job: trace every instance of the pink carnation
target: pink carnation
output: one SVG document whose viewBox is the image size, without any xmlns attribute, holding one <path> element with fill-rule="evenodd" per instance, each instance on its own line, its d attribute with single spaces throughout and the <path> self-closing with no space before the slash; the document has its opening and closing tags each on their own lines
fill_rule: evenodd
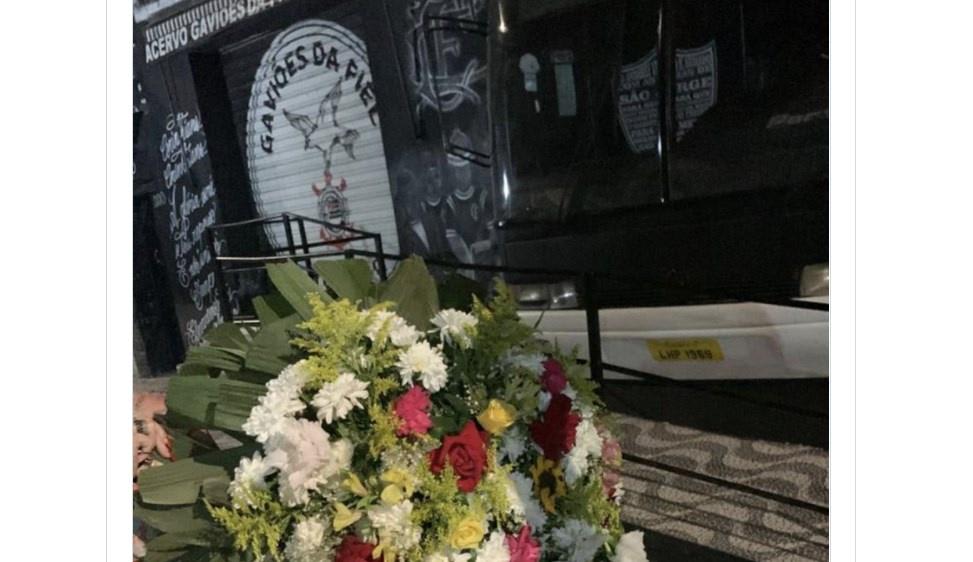
<svg viewBox="0 0 973 562">
<path fill-rule="evenodd" d="M 395 402 L 394 409 L 395 413 L 402 421 L 397 430 L 397 435 L 401 436 L 425 434 L 431 428 L 432 424 L 428 414 L 428 410 L 431 404 L 428 393 L 418 385 L 412 387 Z"/>
<path fill-rule="evenodd" d="M 602 457 L 605 464 L 612 466 L 620 466 L 622 461 L 622 452 L 620 443 L 609 434 L 605 433 L 603 436 Z"/>
<path fill-rule="evenodd" d="M 537 562 L 540 557 L 540 545 L 531 535 L 531 529 L 529 525 L 524 525 L 518 535 L 506 535 L 505 540 L 510 556 L 510 562 Z"/>
<path fill-rule="evenodd" d="M 612 499 L 614 498 L 618 485 L 621 480 L 621 475 L 614 470 L 606 468 L 603 472 L 602 477 L 603 492 L 607 498 Z"/>
<path fill-rule="evenodd" d="M 554 359 L 547 359 L 542 363 L 544 370 L 541 379 L 542 384 L 547 391 L 553 395 L 561 393 L 565 388 L 567 384 L 566 376 L 562 365 Z"/>
</svg>

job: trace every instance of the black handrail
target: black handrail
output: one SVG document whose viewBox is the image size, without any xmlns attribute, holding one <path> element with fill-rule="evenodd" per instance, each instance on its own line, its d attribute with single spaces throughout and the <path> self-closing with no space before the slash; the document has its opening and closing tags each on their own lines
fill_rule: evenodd
<svg viewBox="0 0 973 562">
<path fill-rule="evenodd" d="M 256 270 L 248 266 L 224 268 L 225 263 L 267 263 L 291 259 L 304 262 L 304 268 L 314 275 L 311 259 L 340 256 L 346 258 L 363 257 L 373 259 L 380 279 L 384 281 L 388 278 L 385 260 L 402 261 L 409 256 L 384 252 L 381 235 L 330 222 L 285 212 L 278 215 L 242 221 L 212 225 L 206 228 L 206 238 L 215 261 L 219 297 L 228 319 L 232 321 L 233 317 L 225 287 L 224 274 Z M 670 383 L 694 386 L 690 383 L 625 367 L 603 363 L 600 332 L 600 308 L 596 299 L 596 284 L 601 280 L 636 282 L 636 278 L 627 278 L 587 271 L 513 267 L 485 264 L 465 263 L 429 258 L 424 260 L 427 265 L 460 270 L 570 278 L 574 278 L 581 291 L 586 319 L 588 347 L 588 363 L 593 381 L 601 383 L 607 370 L 651 380 L 664 380 Z M 288 246 L 284 248 L 273 248 L 273 256 L 222 256 L 218 253 L 214 233 L 227 228 L 251 225 L 283 223 Z M 751 302 L 796 308 L 829 311 L 829 304 L 789 299 L 769 299 L 747 298 L 730 294 L 712 294 L 707 296 L 733 302 Z M 349 233 L 353 236 L 311 243 L 307 240 L 305 221 Z M 374 251 L 353 248 L 325 251 L 310 251 L 320 246 L 339 246 L 346 243 L 371 239 L 375 247 Z M 295 242 L 292 230 L 294 222 L 298 225 L 300 243 Z"/>
</svg>

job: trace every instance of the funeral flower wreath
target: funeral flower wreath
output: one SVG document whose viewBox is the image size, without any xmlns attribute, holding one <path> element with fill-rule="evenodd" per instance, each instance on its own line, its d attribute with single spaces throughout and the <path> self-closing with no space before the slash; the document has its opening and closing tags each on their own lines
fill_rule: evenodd
<svg viewBox="0 0 973 562">
<path fill-rule="evenodd" d="M 262 385 L 238 427 L 243 452 L 223 465 L 228 476 L 188 477 L 196 490 L 180 502 L 199 499 L 192 517 L 217 523 L 204 533 L 178 530 L 157 538 L 168 553 L 206 551 L 230 559 L 359 562 L 525 562 L 646 561 L 641 532 L 623 533 L 619 517 L 621 452 L 595 388 L 573 358 L 545 345 L 517 316 L 514 300 L 501 283 L 488 305 L 473 296 L 467 309 L 438 308 L 434 289 L 431 306 L 415 294 L 396 302 L 396 286 L 433 286 L 420 261 L 402 264 L 387 286 L 371 285 L 360 264 L 322 265 L 325 291 L 289 263 L 270 274 L 285 302 L 290 298 L 298 315 L 287 332 L 293 359 Z M 245 334 L 251 347 L 243 351 L 242 368 L 212 376 L 217 355 L 233 348 L 216 345 L 190 354 L 187 363 L 207 364 L 205 380 L 222 380 L 229 373 L 243 373 L 251 353 L 260 366 L 259 335 Z M 164 500 L 167 478 L 150 478 L 165 466 L 142 472 L 152 498 L 141 497 L 137 511 L 149 520 L 175 508 L 150 505 Z M 216 400 L 207 415 L 216 422 L 222 409 L 241 406 Z M 189 409 L 170 403 L 170 409 L 193 418 Z M 280 321 L 265 311 L 265 327 Z M 225 342 L 228 329 L 212 339 Z M 225 378 L 229 384 L 258 384 Z M 358 278 L 359 287 L 342 281 Z M 179 388 L 169 402 L 180 401 Z"/>
</svg>

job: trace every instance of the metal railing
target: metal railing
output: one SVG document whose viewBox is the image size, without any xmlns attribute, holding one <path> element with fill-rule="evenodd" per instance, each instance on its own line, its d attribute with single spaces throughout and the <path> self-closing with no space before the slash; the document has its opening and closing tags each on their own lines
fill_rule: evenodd
<svg viewBox="0 0 973 562">
<path fill-rule="evenodd" d="M 384 252 L 380 234 L 360 230 L 350 227 L 291 213 L 282 214 L 245 221 L 212 225 L 206 228 L 207 241 L 216 263 L 216 275 L 220 299 L 229 319 L 233 320 L 225 280 L 226 275 L 263 269 L 262 264 L 289 259 L 303 265 L 310 275 L 315 276 L 311 260 L 336 257 L 351 258 L 360 257 L 373 259 L 373 269 L 382 281 L 388 280 L 387 261 L 400 262 L 409 256 Z M 582 306 L 585 312 L 588 344 L 588 359 L 584 361 L 589 367 L 592 379 L 599 383 L 603 382 L 605 370 L 656 382 L 664 380 L 683 386 L 696 387 L 693 383 L 603 362 L 602 354 L 600 326 L 600 310 L 597 299 L 597 284 L 600 279 L 637 282 L 637 279 L 627 279 L 584 271 L 529 268 L 455 262 L 430 258 L 423 261 L 429 266 L 459 271 L 474 271 L 502 274 L 520 274 L 551 278 L 561 281 L 572 279 L 580 290 Z M 261 256 L 225 256 L 219 255 L 214 233 L 227 229 L 250 226 L 263 226 L 283 223 L 287 246 L 273 248 L 273 255 Z M 727 294 L 716 295 L 708 294 L 707 299 L 718 298 L 727 302 L 752 302 L 797 308 L 828 311 L 828 304 L 790 299 L 763 299 Z M 309 243 L 305 223 L 311 223 L 349 234 L 345 237 Z M 339 247 L 346 244 L 370 240 L 375 250 Z M 226 268 L 226 263 L 258 264 Z M 337 250 L 314 250 L 318 248 L 339 246 Z M 297 227 L 297 239 L 292 230 Z"/>
</svg>

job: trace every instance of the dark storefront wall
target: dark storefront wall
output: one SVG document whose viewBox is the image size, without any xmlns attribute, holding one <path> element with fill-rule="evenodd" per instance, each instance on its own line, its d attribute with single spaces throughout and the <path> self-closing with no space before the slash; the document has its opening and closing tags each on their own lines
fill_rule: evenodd
<svg viewBox="0 0 973 562">
<path fill-rule="evenodd" d="M 386 250 L 464 261 L 492 262 L 496 254 L 487 225 L 493 215 L 488 170 L 443 150 L 443 140 L 459 147 L 487 151 L 490 143 L 486 119 L 486 43 L 480 36 L 443 32 L 427 37 L 422 31 L 422 19 L 438 15 L 485 20 L 486 10 L 482 1 L 456 0 L 331 2 L 212 0 L 173 8 L 135 27 L 135 106 L 139 132 L 134 145 L 134 193 L 151 201 L 158 251 L 166 273 L 149 288 L 168 285 L 180 344 L 168 346 L 177 349 L 198 343 L 206 329 L 224 320 L 215 284 L 214 263 L 203 237 L 204 226 L 288 210 L 382 233 Z M 222 252 L 243 255 L 265 251 L 278 232 L 236 234 L 217 241 Z M 229 298 L 235 307 L 263 288 L 261 279 L 236 282 Z M 312 239 L 334 237 L 335 232 L 309 232 Z M 163 329 L 146 323 L 143 332 L 164 333 Z M 136 298 L 150 298 L 152 292 L 136 290 Z M 163 299 L 149 307 L 167 307 Z M 143 333 L 143 339 L 166 338 Z M 427 76 L 436 76 L 436 88 Z"/>
</svg>

